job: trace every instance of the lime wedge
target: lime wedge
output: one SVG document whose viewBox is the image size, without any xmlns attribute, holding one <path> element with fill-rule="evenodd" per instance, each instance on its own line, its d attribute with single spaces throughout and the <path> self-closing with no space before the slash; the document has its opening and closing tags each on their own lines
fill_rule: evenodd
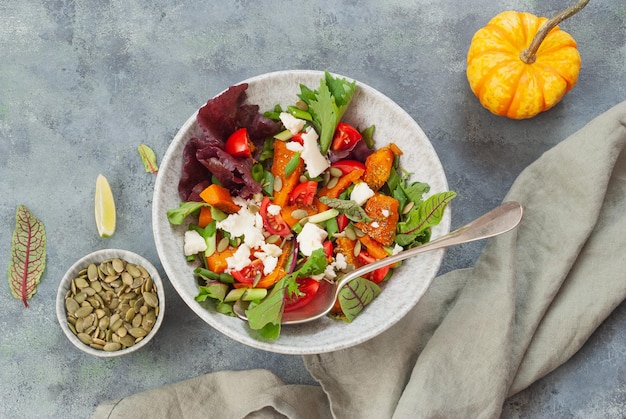
<svg viewBox="0 0 626 419">
<path fill-rule="evenodd" d="M 101 237 L 110 237 L 114 234 L 116 226 L 116 212 L 114 199 L 108 180 L 101 174 L 99 174 L 96 180 L 95 203 L 95 218 L 98 232 Z"/>
</svg>

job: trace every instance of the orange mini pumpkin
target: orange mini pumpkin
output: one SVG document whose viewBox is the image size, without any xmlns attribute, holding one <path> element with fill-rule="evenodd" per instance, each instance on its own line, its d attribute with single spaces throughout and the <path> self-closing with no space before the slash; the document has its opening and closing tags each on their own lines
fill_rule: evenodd
<svg viewBox="0 0 626 419">
<path fill-rule="evenodd" d="M 550 20 L 524 12 L 506 11 L 499 14 L 490 20 L 487 25 L 476 32 L 471 42 L 467 57 L 467 77 L 471 88 L 483 106 L 495 114 L 515 119 L 530 118 L 556 105 L 566 93 L 570 91 L 577 82 L 581 61 L 575 40 L 566 32 L 558 28 L 558 23 L 576 13 L 586 5 L 589 0 L 582 0 L 577 4 L 562 12 Z"/>
</svg>

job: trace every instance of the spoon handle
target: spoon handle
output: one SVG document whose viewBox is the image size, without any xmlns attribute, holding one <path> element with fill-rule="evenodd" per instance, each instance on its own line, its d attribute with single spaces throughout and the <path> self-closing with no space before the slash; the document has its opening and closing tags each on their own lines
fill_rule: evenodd
<svg viewBox="0 0 626 419">
<path fill-rule="evenodd" d="M 473 221 L 448 234 L 424 244 L 363 266 L 343 276 L 338 283 L 337 292 L 347 283 L 356 278 L 380 268 L 414 256 L 424 252 L 470 242 L 495 236 L 509 231 L 516 227 L 522 219 L 523 211 L 521 204 L 511 201 L 506 202 L 490 211 Z"/>
</svg>

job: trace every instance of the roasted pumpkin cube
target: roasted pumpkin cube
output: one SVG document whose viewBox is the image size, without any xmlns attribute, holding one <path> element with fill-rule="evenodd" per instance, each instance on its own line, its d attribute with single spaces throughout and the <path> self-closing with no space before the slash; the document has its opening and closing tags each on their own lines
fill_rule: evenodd
<svg viewBox="0 0 626 419">
<path fill-rule="evenodd" d="M 363 179 L 373 191 L 377 191 L 386 183 L 390 176 L 396 154 L 401 154 L 401 152 L 395 144 L 392 144 L 377 150 L 366 158 L 365 164 L 366 168 Z"/>
<path fill-rule="evenodd" d="M 376 193 L 366 201 L 364 209 L 365 212 L 371 220 L 368 222 L 359 222 L 354 224 L 360 229 L 383 246 L 391 246 L 394 242 L 396 234 L 396 229 L 399 217 L 398 211 L 399 209 L 399 201 L 392 197 L 380 193 Z"/>
</svg>

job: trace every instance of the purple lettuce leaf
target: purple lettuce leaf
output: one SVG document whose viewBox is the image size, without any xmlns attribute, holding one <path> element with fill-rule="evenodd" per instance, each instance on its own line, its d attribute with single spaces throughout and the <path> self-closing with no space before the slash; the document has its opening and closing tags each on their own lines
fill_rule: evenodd
<svg viewBox="0 0 626 419">
<path fill-rule="evenodd" d="M 345 159 L 349 159 L 356 160 L 364 163 L 367 157 L 375 151 L 369 148 L 365 142 L 366 141 L 358 141 L 352 148 L 345 150 L 330 150 L 328 155 L 329 159 L 332 163 Z"/>
<path fill-rule="evenodd" d="M 260 185 L 252 178 L 251 169 L 254 163 L 254 159 L 234 157 L 224 151 L 224 145 L 229 136 L 238 129 L 244 127 L 248 129 L 248 134 L 257 147 L 261 149 L 263 140 L 279 131 L 279 124 L 260 114 L 258 105 L 245 104 L 247 84 L 243 83 L 229 88 L 220 95 L 208 101 L 198 112 L 197 123 L 202 132 L 202 136 L 191 138 L 185 146 L 183 153 L 183 168 L 178 187 L 179 195 L 183 201 L 200 201 L 199 193 L 210 184 L 213 176 L 234 195 L 249 198 L 262 190 Z"/>
<path fill-rule="evenodd" d="M 220 95 L 209 100 L 204 106 L 199 109 L 197 117 L 197 122 L 203 133 L 206 138 L 215 138 L 223 142 L 238 128 L 238 112 L 241 105 L 247 97 L 245 91 L 248 86 L 246 83 L 230 87 Z"/>
</svg>

